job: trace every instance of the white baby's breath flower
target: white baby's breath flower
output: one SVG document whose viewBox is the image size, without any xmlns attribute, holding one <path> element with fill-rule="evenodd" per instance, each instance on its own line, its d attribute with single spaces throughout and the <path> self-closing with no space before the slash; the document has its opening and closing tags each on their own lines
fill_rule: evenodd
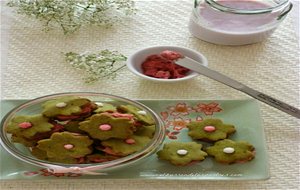
<svg viewBox="0 0 300 190">
<path fill-rule="evenodd" d="M 134 4 L 133 0 L 27 0 L 9 0 L 8 6 L 12 7 L 16 7 L 18 13 L 34 17 L 44 22 L 47 30 L 55 26 L 59 26 L 63 30 L 64 34 L 69 34 L 77 31 L 80 27 L 85 25 L 110 26 L 119 21 L 125 16 L 135 13 L 136 9 L 134 8 Z"/>
<path fill-rule="evenodd" d="M 86 83 L 92 83 L 97 81 L 103 78 L 108 78 L 112 79 L 116 77 L 116 73 L 120 70 L 125 67 L 124 63 L 121 62 L 126 61 L 127 58 L 123 55 L 115 51 L 104 50 L 98 53 L 86 54 L 85 55 L 72 52 L 66 53 L 65 56 L 67 62 L 73 67 L 77 69 L 85 71 L 86 75 L 87 76 L 83 78 Z"/>
</svg>

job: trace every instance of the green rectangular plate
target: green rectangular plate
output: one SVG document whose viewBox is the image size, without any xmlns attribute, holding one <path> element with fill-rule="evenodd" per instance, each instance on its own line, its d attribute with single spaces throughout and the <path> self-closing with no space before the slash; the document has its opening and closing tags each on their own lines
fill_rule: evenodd
<svg viewBox="0 0 300 190">
<path fill-rule="evenodd" d="M 200 120 L 206 118 L 219 118 L 225 123 L 231 124 L 235 125 L 237 132 L 229 138 L 235 140 L 245 140 L 252 144 L 256 149 L 256 155 L 255 159 L 249 162 L 229 165 L 225 165 L 217 163 L 210 157 L 199 163 L 189 166 L 174 166 L 165 161 L 158 160 L 156 154 L 148 158 L 140 164 L 136 166 L 121 169 L 102 175 L 59 174 L 48 173 L 46 169 L 36 167 L 23 162 L 15 158 L 8 153 L 0 146 L 0 179 L 74 179 L 152 179 L 175 180 L 263 180 L 269 178 L 269 171 L 267 153 L 264 131 L 261 122 L 259 107 L 257 101 L 250 99 L 244 100 L 137 100 L 152 109 L 161 116 L 164 121 L 168 131 L 166 137 L 165 142 L 176 141 L 188 142 L 193 140 L 187 134 L 186 123 L 196 120 Z M 27 100 L 3 100 L 1 103 L 1 118 L 13 108 Z"/>
</svg>

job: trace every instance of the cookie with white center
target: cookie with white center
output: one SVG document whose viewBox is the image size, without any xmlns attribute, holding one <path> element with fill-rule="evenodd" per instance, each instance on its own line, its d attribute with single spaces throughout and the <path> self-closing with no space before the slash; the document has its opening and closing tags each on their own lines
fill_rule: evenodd
<svg viewBox="0 0 300 190">
<path fill-rule="evenodd" d="M 234 141 L 229 139 L 225 139 L 215 143 L 214 145 L 206 148 L 206 153 L 207 151 L 208 155 L 213 157 L 216 161 L 224 164 L 243 163 L 247 162 L 255 158 L 255 150 L 254 146 L 249 143 L 245 141 Z"/>
<path fill-rule="evenodd" d="M 46 117 L 62 121 L 69 120 L 80 119 L 85 118 L 91 115 L 91 114 L 97 107 L 97 105 L 88 99 L 75 96 L 65 96 L 50 100 L 49 100 L 42 104 L 43 109 L 42 114 Z"/>
<path fill-rule="evenodd" d="M 121 105 L 117 107 L 117 110 L 122 113 L 126 113 L 133 114 L 138 122 L 139 122 L 145 125 L 151 125 L 155 124 L 155 122 L 152 116 L 144 110 L 142 110 L 132 105 Z"/>
<path fill-rule="evenodd" d="M 213 142 L 224 139 L 228 138 L 228 137 L 236 132 L 235 127 L 234 125 L 228 124 L 224 124 L 220 119 L 208 118 L 210 119 L 205 119 L 202 121 L 194 121 L 187 124 L 187 128 L 189 129 L 188 135 L 194 139 L 196 140 L 200 140 L 208 142 Z"/>
<path fill-rule="evenodd" d="M 95 113 L 99 113 L 108 112 L 110 113 L 118 111 L 117 110 L 117 109 L 114 105 L 107 103 L 97 102 L 96 105 L 97 105 L 97 109 L 94 110 Z"/>
<path fill-rule="evenodd" d="M 202 145 L 195 142 L 172 142 L 168 143 L 165 143 L 162 150 L 158 151 L 157 154 L 159 159 L 169 161 L 171 164 L 179 166 L 184 166 L 186 165 L 204 160 L 207 155 L 207 153 L 203 151 L 202 150 Z"/>
</svg>

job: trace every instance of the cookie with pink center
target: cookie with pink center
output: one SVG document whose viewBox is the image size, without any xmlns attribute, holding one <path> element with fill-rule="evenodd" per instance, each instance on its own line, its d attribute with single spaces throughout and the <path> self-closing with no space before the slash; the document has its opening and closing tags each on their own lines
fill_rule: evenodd
<svg viewBox="0 0 300 190">
<path fill-rule="evenodd" d="M 71 157 L 67 157 L 63 158 L 57 157 L 50 158 L 47 156 L 47 152 L 40 149 L 36 147 L 33 147 L 31 150 L 31 154 L 37 158 L 39 159 L 48 161 L 53 162 L 68 164 L 75 164 L 79 163 L 79 161 L 80 159 L 75 158 Z"/>
<path fill-rule="evenodd" d="M 202 145 L 195 142 L 172 142 L 168 143 L 165 143 L 162 150 L 158 151 L 157 154 L 159 159 L 168 161 L 172 164 L 178 166 L 183 166 L 187 165 L 204 160 L 207 155 L 207 153 L 203 151 L 202 150 Z"/>
<path fill-rule="evenodd" d="M 51 118 L 52 118 L 63 121 L 66 120 L 71 120 L 84 118 L 90 116 L 93 111 L 97 108 L 97 105 L 89 100 L 89 99 L 77 97 L 78 96 L 66 96 L 51 100 L 49 100 L 42 104 L 43 110 L 42 114 L 46 117 Z"/>
<path fill-rule="evenodd" d="M 154 125 L 155 123 L 154 119 L 153 118 L 150 114 L 145 111 L 138 108 L 132 105 L 121 105 L 117 107 L 117 110 L 122 113 L 126 113 L 134 115 L 137 121 L 145 125 Z"/>
<path fill-rule="evenodd" d="M 152 140 L 148 137 L 144 136 L 139 136 L 133 135 L 125 139 L 112 139 L 106 140 L 101 142 L 102 146 L 104 147 L 106 147 L 102 150 L 108 154 L 118 156 L 126 156 L 132 154 L 141 150 Z"/>
<path fill-rule="evenodd" d="M 247 162 L 255 158 L 255 150 L 254 146 L 249 143 L 245 141 L 234 141 L 229 139 L 225 139 L 215 143 L 214 145 L 206 148 L 206 153 L 207 151 L 208 155 L 213 157 L 216 161 L 224 164 L 243 163 Z"/>
<path fill-rule="evenodd" d="M 5 129 L 6 132 L 12 134 L 12 141 L 15 142 L 20 143 L 26 146 L 30 146 L 34 145 L 37 141 L 43 138 L 49 138 L 53 132 L 60 131 L 64 128 L 63 127 L 57 124 L 51 123 L 48 118 L 47 118 L 40 114 L 36 114 L 38 115 L 20 115 L 16 116 L 13 118 L 11 120 L 8 124 Z"/>
<path fill-rule="evenodd" d="M 214 142 L 220 140 L 228 138 L 228 136 L 236 132 L 234 125 L 228 124 L 224 124 L 220 119 L 216 119 L 210 118 L 209 119 L 205 119 L 202 121 L 194 121 L 187 124 L 187 128 L 189 129 L 188 135 L 194 139 L 199 140 L 210 142 Z"/>
<path fill-rule="evenodd" d="M 70 158 L 68 157 L 76 158 L 80 158 L 92 153 L 92 148 L 91 146 L 93 142 L 93 140 L 88 137 L 89 136 L 84 135 L 67 132 L 63 132 L 59 133 L 53 133 L 50 138 L 51 139 L 45 139 L 38 141 L 37 149 L 38 147 L 39 149 L 47 152 L 47 157 L 50 158 Z"/>
<path fill-rule="evenodd" d="M 106 140 L 112 138 L 125 139 L 132 135 L 136 129 L 135 128 L 133 121 L 127 118 L 116 118 L 110 115 L 111 114 L 102 113 L 100 114 L 95 114 L 93 115 L 87 120 L 79 123 L 79 129 L 88 133 L 92 138 L 100 140 Z"/>
</svg>

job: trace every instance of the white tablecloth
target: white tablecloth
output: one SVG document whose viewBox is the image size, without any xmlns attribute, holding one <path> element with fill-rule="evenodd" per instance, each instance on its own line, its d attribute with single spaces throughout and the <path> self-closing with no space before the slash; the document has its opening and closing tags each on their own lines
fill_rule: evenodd
<svg viewBox="0 0 300 190">
<path fill-rule="evenodd" d="M 115 80 L 103 80 L 92 85 L 84 84 L 78 71 L 71 68 L 63 59 L 61 53 L 70 51 L 81 52 L 89 51 L 93 52 L 108 48 L 119 51 L 127 56 L 142 47 L 156 45 L 176 45 L 188 47 L 202 52 L 208 59 L 210 67 L 240 81 L 245 84 L 281 100 L 299 107 L 299 65 L 299 49 L 295 29 L 295 23 L 290 14 L 270 38 L 261 43 L 237 47 L 221 46 L 207 43 L 192 37 L 188 31 L 187 26 L 193 3 L 191 0 L 180 0 L 176 1 L 137 1 L 138 14 L 127 20 L 120 25 L 110 29 L 92 28 L 86 28 L 71 36 L 65 36 L 59 31 L 42 32 L 40 23 L 21 16 L 17 16 L 10 13 L 7 8 L 2 9 L 1 28 L 2 35 L 1 50 L 2 55 L 1 72 L 1 99 L 20 98 L 34 98 L 39 96 L 58 92 L 75 91 L 88 91 L 112 93 L 130 98 L 151 99 L 228 99 L 247 98 L 247 96 L 224 85 L 201 76 L 189 81 L 173 84 L 165 84 L 155 83 L 138 78 L 126 69 L 119 73 Z M 268 151 L 270 158 L 270 165 L 271 179 L 264 181 L 169 181 L 145 180 L 83 180 L 1 181 L 1 189 L 46 189 L 166 189 L 262 189 L 299 189 L 299 121 L 294 118 L 261 103 L 262 117 L 267 137 Z"/>
</svg>

